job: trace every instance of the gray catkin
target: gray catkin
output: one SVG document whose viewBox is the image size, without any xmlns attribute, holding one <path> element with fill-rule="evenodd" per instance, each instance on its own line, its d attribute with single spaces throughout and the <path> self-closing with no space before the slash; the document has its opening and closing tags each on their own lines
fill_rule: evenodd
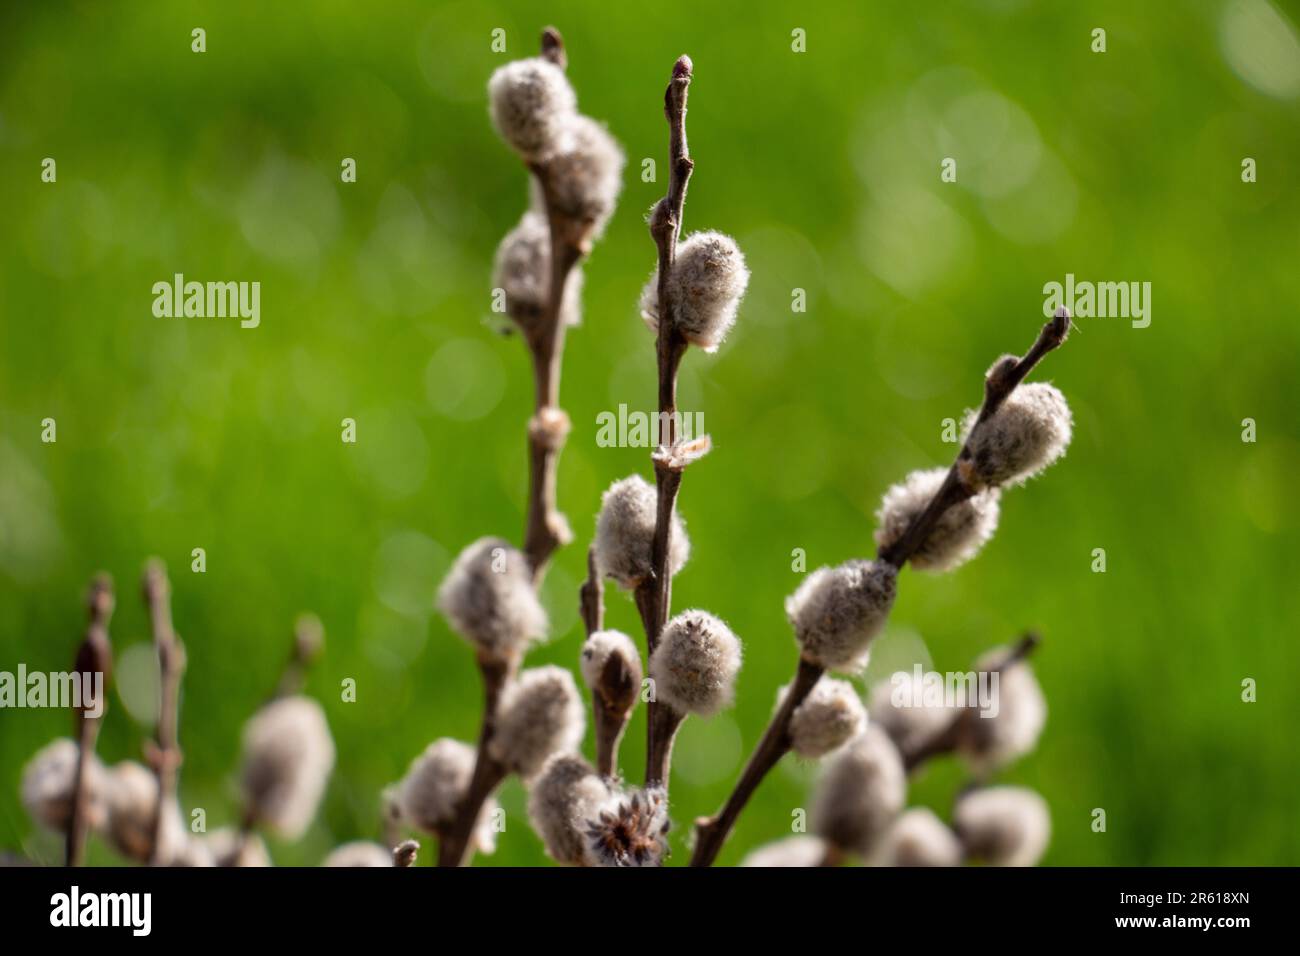
<svg viewBox="0 0 1300 956">
<path fill-rule="evenodd" d="M 674 309 L 674 326 L 686 341 L 709 352 L 716 351 L 734 324 L 739 305 L 748 284 L 749 274 L 743 254 L 732 237 L 716 232 L 709 231 L 691 234 L 678 243 L 668 284 L 668 293 Z M 657 332 L 660 313 L 657 266 L 641 293 L 640 308 L 643 319 L 652 330 Z"/>
<path fill-rule="evenodd" d="M 582 756 L 575 754 L 558 754 L 549 759 L 530 788 L 528 803 L 528 814 L 534 829 L 542 839 L 548 854 L 559 863 L 578 866 L 586 863 L 587 845 L 584 827 L 612 795 L 609 786 Z"/>
<path fill-rule="evenodd" d="M 1032 866 L 1038 863 L 1050 842 L 1051 822 L 1047 804 L 1040 795 L 1026 788 L 1013 786 L 999 786 L 970 791 L 958 800 L 954 813 L 954 827 L 969 856 L 994 866 Z"/>
<path fill-rule="evenodd" d="M 1025 482 L 1052 464 L 1064 454 L 1072 437 L 1072 414 L 1064 395 L 1049 383 L 1036 382 L 1017 386 L 988 420 L 976 425 L 977 412 L 968 413 L 963 436 L 971 455 L 959 462 L 960 475 L 969 487 L 977 489 Z"/>
<path fill-rule="evenodd" d="M 652 547 L 657 515 L 657 493 L 655 488 L 638 475 L 631 475 L 612 484 L 603 494 L 601 508 L 597 521 L 595 543 L 597 567 L 602 575 L 613 578 L 622 588 L 630 590 L 652 575 Z M 670 575 L 677 575 L 689 557 L 690 543 L 680 516 L 674 511 L 670 532 L 668 568 Z"/>
<path fill-rule="evenodd" d="M 155 774 L 137 761 L 123 761 L 112 768 L 108 776 L 107 799 L 108 812 L 105 830 L 108 841 L 118 853 L 138 862 L 147 862 L 152 855 L 154 839 L 154 819 L 158 796 L 158 782 Z"/>
<path fill-rule="evenodd" d="M 23 806 L 35 822 L 52 831 L 65 832 L 70 824 L 72 809 L 72 798 L 79 752 L 77 743 L 67 738 L 58 738 L 37 752 L 23 768 L 20 787 Z M 106 771 L 98 758 L 91 753 L 87 763 L 87 792 L 89 799 L 86 810 L 86 818 L 92 829 L 101 826 L 106 814 Z"/>
<path fill-rule="evenodd" d="M 820 866 L 826 857 L 828 849 L 827 844 L 818 837 L 807 835 L 796 835 L 761 846 L 752 851 L 741 861 L 740 866 L 747 868 L 810 868 Z"/>
<path fill-rule="evenodd" d="M 869 694 L 868 711 L 871 722 L 886 732 L 902 753 L 912 753 L 924 747 L 926 743 L 948 728 L 958 712 L 942 698 L 932 701 L 926 701 L 924 682 L 917 682 L 911 671 L 897 671 L 890 678 L 876 684 Z"/>
<path fill-rule="evenodd" d="M 967 711 L 962 722 L 958 739 L 958 751 L 976 773 L 985 776 L 1031 752 L 1037 744 L 1047 718 L 1047 702 L 1031 666 L 1027 661 L 1020 660 L 999 671 L 997 679 L 997 715 L 984 717 L 976 707 Z M 1009 650 L 1003 646 L 986 653 L 975 664 L 976 672 L 986 672 L 998 666 Z"/>
<path fill-rule="evenodd" d="M 300 837 L 313 820 L 334 764 L 335 750 L 323 709 L 315 700 L 302 696 L 278 698 L 267 704 L 246 723 L 243 734 L 242 787 L 246 809 L 252 818 L 290 840 Z"/>
<path fill-rule="evenodd" d="M 366 841 L 355 841 L 341 845 L 329 853 L 322 863 L 322 867 L 363 868 L 391 868 L 393 864 L 393 852 L 377 843 Z"/>
<path fill-rule="evenodd" d="M 901 758 L 897 750 L 884 732 L 869 724 L 865 731 L 829 758 L 816 784 L 811 815 L 812 832 L 837 848 L 869 857 L 904 805 L 906 797 L 906 777 Z"/>
<path fill-rule="evenodd" d="M 810 573 L 794 594 L 787 598 L 785 608 L 805 660 L 828 669 L 855 672 L 865 666 L 871 642 L 885 624 L 895 597 L 897 569 L 884 562 L 853 560 L 834 567 L 822 567 Z"/>
<path fill-rule="evenodd" d="M 650 675 L 654 682 L 656 698 L 681 713 L 711 717 L 732 702 L 736 677 L 741 664 L 741 643 L 725 623 L 713 615 L 700 610 L 686 610 L 666 623 L 649 663 Z"/>
<path fill-rule="evenodd" d="M 603 125 L 587 116 L 575 113 L 567 116 L 560 124 L 555 142 L 543 159 L 542 172 L 547 181 L 550 213 L 573 225 L 580 234 L 587 233 L 594 238 L 600 236 L 613 213 L 621 189 L 625 157 L 620 146 Z"/>
<path fill-rule="evenodd" d="M 458 805 L 469 785 L 475 765 L 476 750 L 468 744 L 449 738 L 440 738 L 432 743 L 411 762 L 406 774 L 396 787 L 394 800 L 401 819 L 408 825 L 425 833 L 442 834 L 450 828 L 455 819 Z M 484 805 L 474 832 L 475 845 L 482 852 L 490 854 L 495 850 L 495 835 L 489 825 L 497 807 L 495 799 L 489 799 Z"/>
<path fill-rule="evenodd" d="M 525 330 L 534 327 L 549 306 L 550 284 L 550 240 L 549 227 L 543 214 L 531 209 L 524 213 L 519 223 L 503 237 L 496 251 L 492 281 L 493 287 L 504 292 L 506 314 Z M 567 326 L 580 325 L 581 313 L 580 305 L 583 276 L 581 266 L 575 266 L 570 272 L 566 282 L 561 307 L 561 318 Z"/>
<path fill-rule="evenodd" d="M 789 730 L 792 748 L 798 755 L 808 758 L 822 757 L 858 735 L 865 727 L 867 718 L 865 709 L 854 687 L 848 682 L 823 677 L 791 715 Z M 778 691 L 778 706 L 784 701 L 788 686 Z"/>
<path fill-rule="evenodd" d="M 269 852 L 263 839 L 255 833 L 242 834 L 234 827 L 224 827 L 208 834 L 203 842 L 214 865 L 220 867 L 269 867 L 273 865 Z"/>
<path fill-rule="evenodd" d="M 594 691 L 599 687 L 606 666 L 613 656 L 620 659 L 630 676 L 630 683 L 640 686 L 643 676 L 641 659 L 637 646 L 630 636 L 616 630 L 596 631 L 588 637 L 580 653 L 580 669 L 585 684 Z"/>
<path fill-rule="evenodd" d="M 911 566 L 918 570 L 945 571 L 954 569 L 973 557 L 992 536 L 998 524 L 1000 491 L 996 488 L 990 488 L 946 509 L 927 537 L 909 559 Z M 901 538 L 913 519 L 920 514 L 942 485 L 947 475 L 945 468 L 914 471 L 887 491 L 876 514 L 878 526 L 874 541 L 882 551 Z"/>
<path fill-rule="evenodd" d="M 585 712 L 580 695 L 570 672 L 564 668 L 550 665 L 523 671 L 503 692 L 495 730 L 491 742 L 491 754 L 511 771 L 526 779 L 533 778 L 552 754 L 575 751 L 580 744 L 585 730 Z"/>
<path fill-rule="evenodd" d="M 525 555 L 503 539 L 488 536 L 467 546 L 457 558 L 439 589 L 437 605 L 454 630 L 484 653 L 497 658 L 517 657 L 532 643 L 546 635 L 548 620 L 532 585 L 532 573 Z"/>
<path fill-rule="evenodd" d="M 576 111 L 576 96 L 563 70 L 544 58 L 536 57 L 507 63 L 493 72 L 488 84 L 489 109 L 493 124 L 502 138 L 526 160 L 535 160 L 556 145 L 563 125 Z"/>
<path fill-rule="evenodd" d="M 884 838 L 878 861 L 882 865 L 898 867 L 954 867 L 960 865 L 964 855 L 962 846 L 955 833 L 929 809 L 911 808 L 899 816 Z"/>
</svg>

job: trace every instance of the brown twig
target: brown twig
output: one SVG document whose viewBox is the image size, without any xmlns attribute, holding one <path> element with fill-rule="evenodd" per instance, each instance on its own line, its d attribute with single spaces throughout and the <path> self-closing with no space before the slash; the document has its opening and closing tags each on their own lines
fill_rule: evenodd
<svg viewBox="0 0 1300 956">
<path fill-rule="evenodd" d="M 596 564 L 595 549 L 593 545 L 588 551 L 587 560 L 587 576 L 579 591 L 580 609 L 587 637 L 603 629 L 604 610 L 603 593 L 603 583 Z"/>
<path fill-rule="evenodd" d="M 590 232 L 559 214 L 544 163 L 533 163 L 529 169 L 540 187 L 550 228 L 550 275 L 546 309 L 529 328 L 525 337 L 533 359 L 535 386 L 535 411 L 528 427 L 530 455 L 528 514 L 526 520 L 524 550 L 537 582 L 543 577 L 547 562 L 555 550 L 572 540 L 572 531 L 557 505 L 556 476 L 559 455 L 568 432 L 569 420 L 559 406 L 560 378 L 566 325 L 562 309 L 566 287 L 573 269 L 590 250 Z M 561 34 L 552 26 L 544 29 L 541 41 L 542 55 L 562 69 L 568 64 Z"/>
<path fill-rule="evenodd" d="M 671 608 L 671 573 L 669 568 L 672 522 L 684 466 L 671 455 L 677 443 L 677 375 L 687 344 L 676 327 L 669 283 L 682 223 L 686 190 L 695 165 L 688 152 L 685 122 L 689 86 L 692 78 L 691 58 L 682 55 L 675 63 L 665 94 L 664 110 L 669 129 L 670 180 L 667 195 L 657 203 L 650 217 L 650 232 L 658 250 L 658 316 L 656 346 L 658 381 L 658 450 L 654 458 L 657 494 L 656 526 L 652 543 L 652 575 L 637 591 L 636 599 L 647 637 L 647 657 L 652 655 Z M 648 704 L 646 782 L 667 785 L 671 742 L 657 740 L 658 734 L 675 730 L 682 720 L 670 708 L 651 699 Z"/>
<path fill-rule="evenodd" d="M 89 825 L 87 813 L 91 797 L 90 791 L 89 766 L 93 757 L 101 721 L 107 705 L 106 695 L 111 662 L 111 646 L 107 629 L 114 607 L 112 580 L 105 574 L 99 574 L 93 579 L 88 598 L 88 624 L 86 633 L 76 655 L 75 668 L 83 687 L 82 704 L 75 715 L 75 727 L 79 748 L 72 793 L 72 802 L 66 839 L 66 866 L 79 866 L 83 864 Z M 97 708 L 100 714 L 92 716 L 84 688 L 96 686 L 95 676 L 99 674 Z"/>
<path fill-rule="evenodd" d="M 924 509 L 914 518 L 905 531 L 895 542 L 878 550 L 879 559 L 899 568 L 922 546 L 939 520 L 947 509 L 971 497 L 976 491 L 967 482 L 964 474 L 972 459 L 970 444 L 973 428 L 939 489 Z M 1070 330 L 1070 314 L 1063 306 L 1042 328 L 1035 342 L 1023 357 L 1006 356 L 993 366 L 986 378 L 984 399 L 975 424 L 983 423 L 994 414 L 1006 398 L 1046 354 L 1063 344 Z"/>
<path fill-rule="evenodd" d="M 967 706 L 961 708 L 952 718 L 948 724 L 918 744 L 902 751 L 904 767 L 909 774 L 934 757 L 953 752 L 961 744 L 969 719 L 979 719 L 977 710 L 968 702 Z M 1039 646 L 1042 638 L 1035 632 L 1028 632 L 1018 640 L 994 666 L 988 669 L 987 673 L 999 673 L 1026 658 Z"/>
<path fill-rule="evenodd" d="M 160 701 L 155 745 L 149 754 L 159 783 L 153 830 L 152 866 L 166 863 L 164 843 L 166 811 L 177 791 L 177 778 L 182 756 L 178 741 L 180 687 L 186 664 L 185 650 L 174 630 L 170 602 L 170 587 L 165 568 L 160 561 L 154 560 L 146 566 L 143 585 L 144 598 L 150 615 L 151 625 L 160 668 Z"/>
<path fill-rule="evenodd" d="M 506 777 L 506 769 L 491 756 L 489 745 L 495 730 L 500 696 L 517 667 L 515 662 L 480 654 L 478 661 L 484 688 L 484 709 L 474 771 L 451 828 L 439 841 L 438 867 L 464 866 L 470 857 L 472 836 L 484 803 Z"/>
<path fill-rule="evenodd" d="M 707 867 L 713 863 L 725 842 L 739 815 L 767 773 L 781 760 L 791 747 L 789 728 L 791 717 L 823 675 L 825 670 L 800 658 L 793 682 L 722 809 L 714 817 L 698 819 L 696 823 L 696 843 L 690 866 Z"/>
<path fill-rule="evenodd" d="M 420 846 L 416 840 L 406 840 L 394 847 L 392 851 L 393 855 L 393 866 L 399 868 L 407 868 L 413 866 L 416 860 Z"/>
<path fill-rule="evenodd" d="M 307 673 L 319 657 L 324 647 L 324 630 L 320 620 L 314 614 L 301 614 L 295 622 L 293 640 L 289 658 L 282 672 L 272 699 L 280 698 L 294 695 L 300 692 L 305 685 Z"/>
</svg>

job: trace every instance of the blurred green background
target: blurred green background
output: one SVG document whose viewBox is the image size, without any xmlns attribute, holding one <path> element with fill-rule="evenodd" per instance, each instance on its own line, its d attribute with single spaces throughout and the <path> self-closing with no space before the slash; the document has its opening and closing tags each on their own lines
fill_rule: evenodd
<svg viewBox="0 0 1300 956">
<path fill-rule="evenodd" d="M 798 584 L 791 551 L 805 548 L 810 568 L 868 554 L 879 495 L 909 470 L 951 462 L 941 422 L 980 400 L 982 372 L 999 353 L 1026 349 L 1042 321 L 1043 283 L 1078 279 L 1152 282 L 1152 325 L 1087 318 L 1037 374 L 1064 389 L 1077 417 L 1071 453 L 1044 478 L 1006 496 L 999 532 L 978 560 L 945 577 L 908 572 L 868 678 L 920 661 L 950 671 L 1032 626 L 1046 638 L 1036 663 L 1051 709 L 1039 750 L 1004 776 L 1042 790 L 1054 813 L 1050 864 L 1300 864 L 1297 534 L 1300 76 L 1295 7 L 1257 0 L 1189 3 L 719 4 L 592 3 L 5 3 L 0 40 L 0 669 L 66 670 L 82 633 L 84 587 L 98 568 L 119 582 L 113 637 L 122 676 L 100 743 L 105 759 L 138 758 L 150 725 L 148 622 L 136 596 L 142 561 L 157 553 L 173 571 L 176 622 L 190 652 L 181 723 L 183 806 L 206 808 L 210 829 L 233 820 L 239 727 L 277 681 L 295 614 L 310 608 L 326 622 L 329 649 L 309 684 L 328 710 L 340 757 L 319 822 L 301 843 L 271 846 L 278 863 L 316 864 L 335 842 L 379 835 L 380 791 L 436 736 L 475 737 L 481 692 L 470 652 L 432 610 L 433 591 L 457 550 L 483 534 L 522 536 L 531 378 L 522 343 L 497 335 L 489 300 L 492 251 L 526 204 L 525 174 L 487 122 L 484 82 L 504 59 L 532 55 L 545 23 L 563 30 L 582 110 L 608 123 L 630 156 L 620 211 L 586 267 L 585 324 L 568 338 L 562 401 L 576 423 L 561 463 L 560 502 L 578 533 L 545 582 L 554 638 L 528 660 L 575 666 L 581 637 L 575 598 L 601 489 L 630 472 L 651 475 L 646 450 L 596 447 L 597 414 L 654 402 L 654 349 L 634 305 L 655 258 L 642 216 L 666 185 L 641 181 L 642 158 L 664 165 L 663 86 L 677 54 L 695 59 L 688 134 L 696 163 L 684 225 L 735 234 L 754 273 L 735 333 L 717 356 L 687 356 L 680 405 L 702 413 L 716 450 L 687 474 L 680 503 L 695 550 L 674 588 L 674 607 L 703 606 L 729 620 L 747 647 L 735 708 L 711 721 L 689 720 L 678 742 L 673 789 L 677 864 L 691 820 L 722 802 L 796 658 L 781 602 Z M 57 860 L 58 840 L 35 834 L 17 798 L 23 762 L 71 724 L 66 711 L 0 711 L 0 847 Z M 261 281 L 262 327 L 242 331 L 235 320 L 155 319 L 150 286 L 179 272 L 192 279 Z M 721 861 L 788 832 L 816 769 L 789 759 L 762 787 Z M 524 820 L 524 789 L 513 781 L 502 792 L 508 827 L 488 865 L 541 863 L 546 857 Z M 963 773 L 948 762 L 915 780 L 911 800 L 946 812 Z M 611 590 L 607 621 L 641 638 L 631 600 Z M 638 714 L 624 746 L 623 767 L 640 779 L 644 722 Z M 358 444 L 340 442 L 342 418 L 358 420 Z M 939 182 L 942 158 L 958 160 L 958 182 Z M 342 158 L 357 159 L 357 183 L 339 182 Z M 190 52 L 191 28 L 207 29 L 207 53 Z M 40 182 L 42 158 L 57 159 L 57 184 Z M 43 418 L 57 419 L 57 444 L 40 442 Z M 189 571 L 194 547 L 207 549 L 207 573 Z M 1257 160 L 1258 182 L 1241 182 L 1242 158 Z M 807 313 L 791 312 L 792 288 L 807 290 Z M 506 30 L 507 55 L 490 51 L 493 29 Z M 1093 28 L 1107 29 L 1107 52 L 1091 52 Z M 1241 702 L 1243 679 L 1258 681 L 1258 702 Z M 339 700 L 346 677 L 358 681 L 357 703 Z M 1242 419 L 1257 421 L 1258 442 L 1242 443 Z M 1108 832 L 1090 830 L 1095 807 L 1107 810 Z M 792 29 L 806 30 L 807 52 L 791 52 Z M 1106 549 L 1107 572 L 1092 573 L 1094 548 Z"/>
</svg>

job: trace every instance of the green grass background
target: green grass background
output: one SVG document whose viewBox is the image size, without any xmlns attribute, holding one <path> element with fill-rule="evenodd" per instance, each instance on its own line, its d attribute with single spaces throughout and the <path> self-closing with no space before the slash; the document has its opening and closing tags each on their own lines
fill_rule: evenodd
<svg viewBox="0 0 1300 956">
<path fill-rule="evenodd" d="M 719 805 L 795 663 L 781 602 L 798 585 L 791 550 L 805 548 L 810 567 L 868 554 L 879 495 L 910 469 L 949 463 L 940 423 L 980 400 L 982 372 L 999 353 L 1026 349 L 1042 321 L 1042 284 L 1065 278 L 1152 282 L 1152 326 L 1089 319 L 1040 370 L 1070 397 L 1078 426 L 1069 455 L 1044 478 L 1006 496 L 1000 531 L 978 560 L 945 577 L 907 572 L 870 675 L 920 659 L 949 671 L 1031 626 L 1046 638 L 1036 663 L 1051 709 L 1039 751 L 1004 774 L 1045 794 L 1055 821 L 1049 864 L 1300 863 L 1296 622 L 1300 253 L 1295 8 L 1254 3 L 650 4 L 590 3 L 5 3 L 0 43 L 0 669 L 66 670 L 83 627 L 82 594 L 92 572 L 110 570 L 120 586 L 112 637 L 126 673 L 148 672 L 148 622 L 136 596 L 143 559 L 160 554 L 173 572 L 176 621 L 190 651 L 182 718 L 184 806 L 206 808 L 210 828 L 233 820 L 239 726 L 275 683 L 295 614 L 309 608 L 325 620 L 329 647 L 308 688 L 326 704 L 340 758 L 318 823 L 298 845 L 271 844 L 278 863 L 315 864 L 337 841 L 378 836 L 379 794 L 433 738 L 476 735 L 480 691 L 470 652 L 432 610 L 432 595 L 452 556 L 481 534 L 522 535 L 530 369 L 520 341 L 495 335 L 489 296 L 492 251 L 525 205 L 525 175 L 487 123 L 484 82 L 503 60 L 532 54 L 546 22 L 563 30 L 582 110 L 608 123 L 630 156 L 620 209 L 586 268 L 585 323 L 568 338 L 562 401 L 576 423 L 560 467 L 560 501 L 578 533 L 545 582 L 554 638 L 528 660 L 575 665 L 581 639 L 575 598 L 601 489 L 621 475 L 650 472 L 646 450 L 596 447 L 596 414 L 654 402 L 653 346 L 634 304 L 655 257 L 642 217 L 666 184 L 641 182 L 641 159 L 666 154 L 661 92 L 676 55 L 695 59 L 688 134 L 696 164 L 684 225 L 735 234 L 754 274 L 734 335 L 717 356 L 687 356 L 681 406 L 702 412 L 716 450 L 687 474 L 680 503 L 695 549 L 674 587 L 675 607 L 703 606 L 729 620 L 747 648 L 735 708 L 710 722 L 689 720 L 679 740 L 674 783 L 677 864 L 691 819 Z M 35 834 L 17 799 L 23 762 L 71 724 L 65 711 L 0 711 L 0 847 L 53 860 L 58 842 Z M 178 271 L 193 279 L 261 281 L 262 325 L 246 332 L 232 320 L 154 319 L 150 286 Z M 763 785 L 721 861 L 788 832 L 815 770 L 789 760 Z M 508 828 L 488 866 L 545 860 L 524 819 L 524 790 L 514 781 L 502 791 Z M 152 726 L 113 696 L 100 747 L 108 760 L 138 757 Z M 913 782 L 911 800 L 946 812 L 963 773 L 944 763 Z M 640 637 L 631 601 L 610 592 L 608 622 Z M 639 779 L 644 724 L 636 718 L 622 765 Z M 942 157 L 958 159 L 958 183 L 940 183 Z M 358 444 L 340 443 L 342 418 L 358 420 Z M 357 159 L 358 182 L 339 182 L 341 158 Z M 57 158 L 58 184 L 39 181 L 45 156 Z M 207 549 L 207 573 L 189 572 L 192 548 Z M 57 444 L 39 441 L 43 418 L 57 419 Z M 207 29 L 207 53 L 189 51 L 194 26 Z M 1092 28 L 1107 29 L 1107 53 L 1090 52 Z M 506 30 L 507 56 L 489 50 L 492 29 Z M 807 290 L 807 313 L 790 312 L 792 288 Z M 1258 183 L 1240 181 L 1245 156 L 1257 159 Z M 1258 681 L 1258 702 L 1241 702 L 1242 679 Z M 793 28 L 807 30 L 807 53 L 791 52 Z M 357 703 L 339 700 L 346 677 L 357 680 Z M 1107 572 L 1092 573 L 1092 549 L 1106 549 Z M 1258 442 L 1240 440 L 1245 417 L 1257 421 Z M 1090 829 L 1096 807 L 1107 810 L 1107 833 Z"/>
</svg>

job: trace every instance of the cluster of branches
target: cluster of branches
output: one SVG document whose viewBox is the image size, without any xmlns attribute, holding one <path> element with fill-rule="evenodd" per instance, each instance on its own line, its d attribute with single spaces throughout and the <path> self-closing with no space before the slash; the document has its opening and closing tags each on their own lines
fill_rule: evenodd
<svg viewBox="0 0 1300 956">
<path fill-rule="evenodd" d="M 678 438 L 677 370 L 691 346 L 714 352 L 734 323 L 749 277 L 742 252 L 731 237 L 711 231 L 681 236 L 687 188 L 695 167 L 687 142 L 685 115 L 694 65 L 683 55 L 673 66 L 664 98 L 669 158 L 668 190 L 647 217 L 657 261 L 639 306 L 654 335 L 659 410 L 653 486 L 637 474 L 614 482 L 604 494 L 578 600 L 587 636 L 579 658 L 595 729 L 595 765 L 579 754 L 585 734 L 584 704 L 571 674 L 561 667 L 519 669 L 522 657 L 548 626 L 536 592 L 549 558 L 571 535 L 555 504 L 555 463 L 569 424 L 557 401 L 563 331 L 577 316 L 574 272 L 613 211 L 624 159 L 605 128 L 578 113 L 558 33 L 545 31 L 541 56 L 502 66 L 489 82 L 490 112 L 500 135 L 522 158 L 533 179 L 533 204 L 496 252 L 496 284 L 534 359 L 538 399 L 528 430 L 531 462 L 528 518 L 522 549 L 498 538 L 484 538 L 462 551 L 439 592 L 439 607 L 476 650 L 486 701 L 478 747 L 441 738 L 418 757 L 394 792 L 405 821 L 440 838 L 439 865 L 460 865 L 495 842 L 495 790 L 513 773 L 529 787 L 529 816 L 553 859 L 571 865 L 661 865 L 666 854 L 673 740 L 687 717 L 708 718 L 730 704 L 741 659 L 741 641 L 719 617 L 698 608 L 671 614 L 672 582 L 691 550 L 677 507 L 685 470 L 711 450 L 709 437 Z M 939 753 L 962 753 L 980 773 L 1032 749 L 1045 709 L 1025 657 L 1034 642 L 1025 641 L 985 665 L 1012 693 L 994 718 L 968 708 L 916 708 L 927 734 L 910 724 L 911 709 L 881 709 L 872 722 L 852 685 L 826 676 L 827 671 L 858 672 L 891 610 L 901 568 L 947 571 L 971 558 L 994 533 L 1003 489 L 1027 481 L 1063 454 L 1072 434 L 1069 408 L 1060 392 L 1045 383 L 1023 384 L 1035 364 L 1065 341 L 1071 323 L 1064 309 L 1047 323 L 1024 356 L 1003 356 L 985 376 L 983 404 L 968 416 L 960 451 L 950 468 L 914 472 L 884 495 L 875 556 L 813 571 L 785 604 L 799 653 L 772 720 L 722 809 L 696 822 L 691 865 L 712 864 L 754 791 L 782 756 L 829 757 L 813 810 L 818 862 L 836 861 L 852 853 L 875 859 L 885 844 L 911 847 L 919 811 L 903 814 L 906 775 Z M 1033 861 L 1046 841 L 1036 796 L 987 788 L 964 791 L 944 860 Z M 647 703 L 645 780 L 634 786 L 619 771 L 619 746 L 639 698 Z M 603 627 L 605 579 L 632 593 L 644 630 L 644 656 L 632 637 Z M 995 798 L 981 817 L 976 793 Z"/>
</svg>

